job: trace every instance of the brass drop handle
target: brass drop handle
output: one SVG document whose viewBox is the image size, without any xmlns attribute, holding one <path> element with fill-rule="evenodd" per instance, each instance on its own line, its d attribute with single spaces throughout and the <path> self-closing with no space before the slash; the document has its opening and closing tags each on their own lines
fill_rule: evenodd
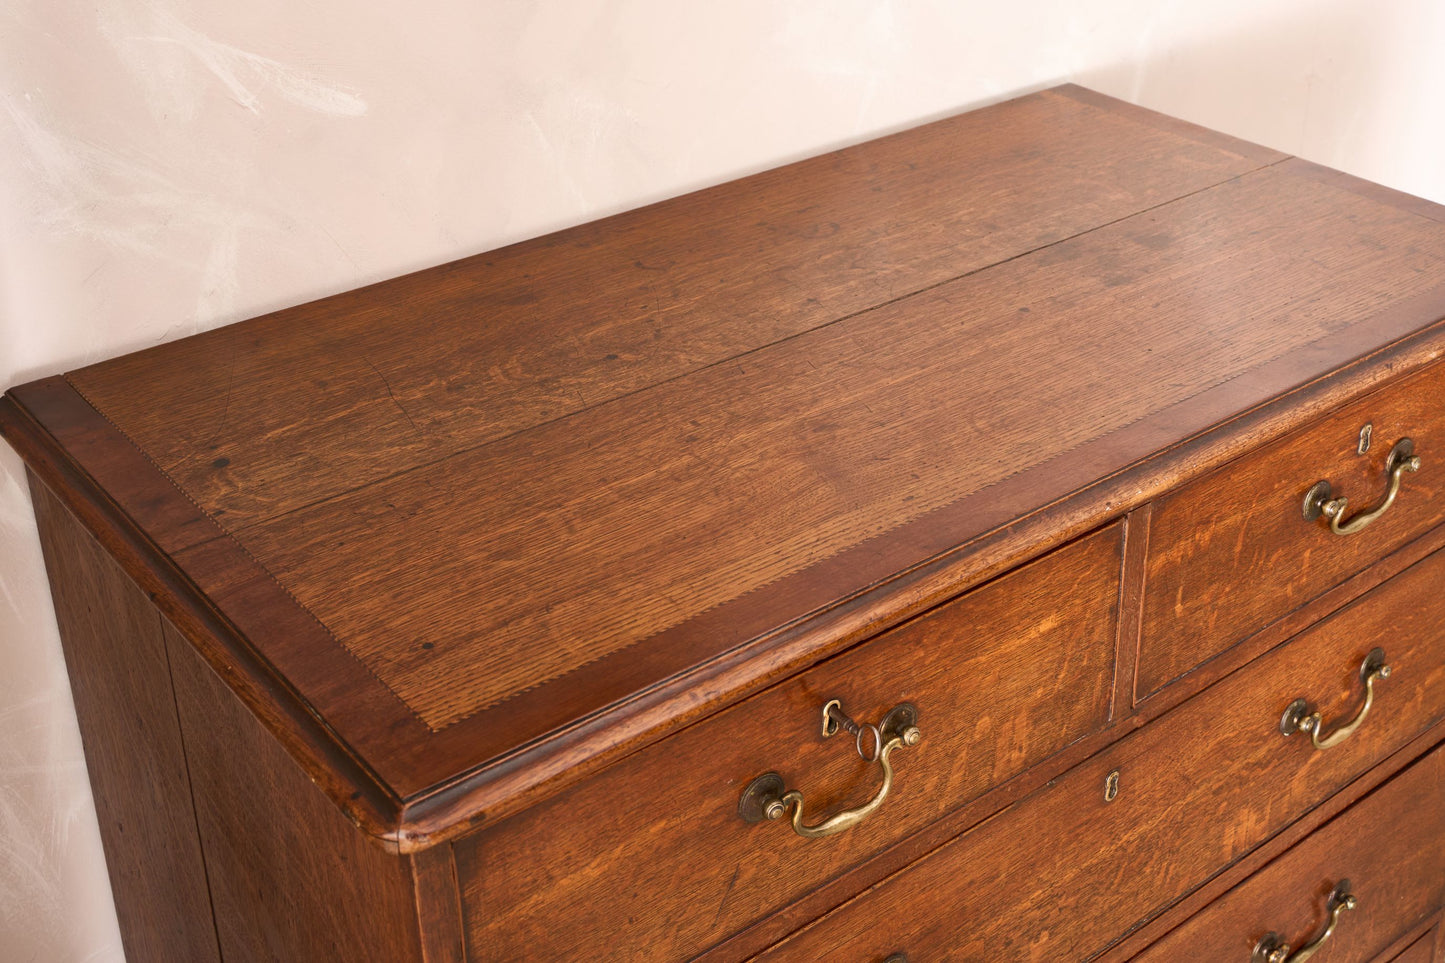
<svg viewBox="0 0 1445 963">
<path fill-rule="evenodd" d="M 1326 906 L 1329 916 L 1328 924 L 1318 937 L 1294 952 L 1281 934 L 1271 932 L 1262 937 L 1255 947 L 1250 963 L 1303 963 L 1314 955 L 1333 934 L 1344 911 L 1356 909 L 1357 899 L 1350 891 L 1350 881 L 1346 879 L 1340 881 L 1331 893 Z"/>
<path fill-rule="evenodd" d="M 1311 708 L 1306 699 L 1298 698 L 1290 704 L 1281 720 L 1280 729 L 1286 737 L 1297 731 L 1307 733 L 1316 749 L 1325 750 L 1337 746 L 1346 740 L 1363 724 L 1373 706 L 1375 682 L 1389 677 L 1392 670 L 1386 662 L 1383 649 L 1375 648 L 1366 656 L 1359 670 L 1360 677 L 1365 687 L 1365 699 L 1359 711 L 1351 721 L 1337 727 L 1327 736 L 1321 736 L 1324 726 L 1321 714 Z"/>
<path fill-rule="evenodd" d="M 845 715 L 838 700 L 831 700 L 823 707 L 823 736 L 830 736 L 843 729 L 854 735 L 858 753 L 867 761 L 876 761 L 882 770 L 882 783 L 874 797 L 861 807 L 837 813 L 814 825 L 804 823 L 804 797 L 800 790 L 787 790 L 781 776 L 775 772 L 768 772 L 754 779 L 743 792 L 738 808 L 739 816 L 748 823 L 780 819 L 792 807 L 792 827 L 797 835 L 809 838 L 819 838 L 842 832 L 860 823 L 883 805 L 892 788 L 894 773 L 891 756 L 900 746 L 915 746 L 922 739 L 917 724 L 917 709 L 906 702 L 891 710 L 878 725 L 859 726 Z M 873 756 L 864 751 L 864 733 L 869 734 Z"/>
<path fill-rule="evenodd" d="M 1409 438 L 1402 438 L 1395 444 L 1386 460 L 1388 484 L 1386 494 L 1382 502 L 1375 508 L 1355 515 L 1346 522 L 1344 518 L 1348 502 L 1345 496 L 1332 497 L 1332 488 L 1328 481 L 1321 480 L 1309 489 L 1304 498 L 1303 513 L 1305 520 L 1312 521 L 1323 516 L 1329 523 L 1330 530 L 1339 535 L 1347 535 L 1359 532 L 1385 513 L 1393 504 L 1398 494 L 1404 473 L 1418 471 L 1421 465 L 1421 458 L 1414 453 L 1413 441 Z"/>
</svg>

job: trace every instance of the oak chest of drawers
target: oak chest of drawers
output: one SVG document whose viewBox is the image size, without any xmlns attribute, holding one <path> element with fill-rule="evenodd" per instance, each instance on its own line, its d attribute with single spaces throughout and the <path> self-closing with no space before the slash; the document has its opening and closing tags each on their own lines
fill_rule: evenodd
<svg viewBox="0 0 1445 963">
<path fill-rule="evenodd" d="M 1064 86 L 507 248 L 12 389 L 0 405 L 0 431 L 27 461 L 127 952 L 138 961 L 839 960 L 1445 961 L 1445 526 L 1445 208 L 1072 87 Z"/>
</svg>

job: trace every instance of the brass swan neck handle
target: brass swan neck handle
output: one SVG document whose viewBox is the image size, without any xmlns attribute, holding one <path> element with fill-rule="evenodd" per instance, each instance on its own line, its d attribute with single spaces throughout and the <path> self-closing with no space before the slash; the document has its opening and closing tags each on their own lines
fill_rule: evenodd
<svg viewBox="0 0 1445 963">
<path fill-rule="evenodd" d="M 1326 905 L 1329 916 L 1327 924 L 1321 933 L 1309 943 L 1294 952 L 1281 934 L 1273 932 L 1267 934 L 1256 944 L 1251 959 L 1251 963 L 1304 963 L 1317 953 L 1333 935 L 1344 912 L 1355 909 L 1358 905 L 1356 897 L 1350 892 L 1351 884 L 1347 878 L 1337 884 L 1331 894 Z"/>
<path fill-rule="evenodd" d="M 1411 438 L 1401 438 L 1392 448 L 1386 461 L 1387 489 L 1384 499 L 1375 508 L 1358 513 L 1346 521 L 1345 517 L 1348 501 L 1345 496 L 1332 497 L 1333 492 L 1329 481 L 1321 480 L 1309 489 L 1304 498 L 1303 517 L 1309 522 L 1321 517 L 1328 521 L 1330 530 L 1337 535 L 1349 535 L 1359 532 L 1383 515 L 1394 503 L 1399 492 L 1404 474 L 1418 471 L 1421 466 L 1421 457 L 1414 453 L 1414 444 Z"/>
<path fill-rule="evenodd" d="M 1310 703 L 1303 697 L 1294 700 L 1286 710 L 1280 724 L 1280 731 L 1287 736 L 1299 731 L 1308 734 L 1315 749 L 1326 750 L 1336 747 L 1349 738 L 1365 721 L 1373 707 L 1376 681 L 1390 678 L 1392 668 L 1386 663 L 1384 649 L 1376 647 L 1366 657 L 1360 667 L 1359 674 L 1365 688 L 1365 700 L 1353 719 L 1334 728 L 1328 736 L 1322 735 L 1325 726 L 1320 712 L 1311 708 Z"/>
<path fill-rule="evenodd" d="M 792 807 L 791 825 L 797 835 L 807 838 L 819 838 L 840 833 L 858 824 L 882 807 L 892 789 L 894 778 L 892 755 L 899 747 L 917 745 L 921 740 L 921 732 L 916 725 L 917 711 L 911 704 L 903 703 L 891 710 L 877 726 L 858 726 L 843 713 L 837 700 L 830 700 L 823 710 L 823 735 L 828 736 L 842 729 L 854 734 L 859 755 L 867 761 L 878 763 L 882 771 L 881 785 L 873 797 L 861 807 L 836 813 L 811 826 L 805 822 L 805 799 L 800 789 L 788 790 L 778 772 L 768 772 L 754 779 L 745 790 L 739 802 L 738 811 L 741 818 L 748 823 L 780 819 Z M 862 736 L 870 732 L 875 754 L 871 758 L 865 750 Z"/>
</svg>

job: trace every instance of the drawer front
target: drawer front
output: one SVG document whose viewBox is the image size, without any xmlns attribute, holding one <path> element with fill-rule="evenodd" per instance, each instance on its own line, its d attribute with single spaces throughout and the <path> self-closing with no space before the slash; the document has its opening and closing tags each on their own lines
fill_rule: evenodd
<svg viewBox="0 0 1445 963">
<path fill-rule="evenodd" d="M 1445 378 L 1445 366 L 1438 365 L 1187 485 L 1157 503 L 1152 515 L 1142 635 L 1135 692 L 1144 697 L 1445 520 Z M 1306 493 L 1320 480 L 1329 481 L 1333 495 L 1347 498 L 1346 521 L 1380 504 L 1388 487 L 1386 461 L 1400 438 L 1410 438 L 1422 462 L 1418 471 L 1402 473 L 1399 494 L 1388 510 L 1354 534 L 1336 535 L 1323 518 L 1307 521 L 1302 510 Z M 1369 450 L 1360 456 L 1361 428 L 1371 424 Z"/>
<path fill-rule="evenodd" d="M 1254 948 L 1267 939 L 1301 949 L 1319 938 L 1328 923 L 1338 887 L 1346 880 L 1355 906 L 1338 910 L 1338 923 L 1313 958 L 1318 963 L 1370 963 L 1394 943 L 1437 912 L 1445 898 L 1445 748 L 1439 748 L 1224 895 L 1135 959 L 1140 963 L 1169 963 L 1183 959 L 1250 963 Z M 1431 949 L 1427 943 L 1420 960 L 1429 961 Z M 1410 960 L 1413 949 L 1400 958 Z"/>
<path fill-rule="evenodd" d="M 1434 948 L 1438 934 L 1434 929 L 1411 944 L 1409 948 L 1388 960 L 1381 959 L 1380 963 L 1432 963 L 1434 959 Z"/>
<path fill-rule="evenodd" d="M 1107 723 L 1113 682 L 1122 533 L 1116 524 L 926 614 L 620 762 L 593 779 L 456 845 L 471 960 L 562 959 L 685 959 L 809 892 L 850 867 Z M 900 702 L 916 705 L 922 740 L 890 754 L 897 776 L 880 808 L 853 828 L 821 839 L 796 836 L 787 818 L 748 825 L 739 815 L 740 798 L 753 779 L 771 770 L 804 795 L 805 825 L 868 802 L 881 788 L 881 766 L 861 760 L 852 734 L 822 737 L 822 708 L 832 698 L 861 723 L 875 723 Z"/>
<path fill-rule="evenodd" d="M 774 948 L 764 959 L 875 961 L 903 951 L 913 963 L 941 960 L 1086 960 L 1226 867 L 1404 745 L 1445 714 L 1445 554 L 1432 555 L 1295 639 L 1249 664 L 975 829 L 941 848 Z M 1280 718 L 1296 697 L 1305 697 L 1324 714 L 1326 738 L 1362 705 L 1363 689 L 1357 669 L 1378 640 L 1393 671 L 1377 688 L 1375 704 L 1359 729 L 1332 749 L 1317 750 L 1304 734 L 1282 735 Z M 1105 789 L 1117 772 L 1117 793 L 1108 802 Z"/>
</svg>

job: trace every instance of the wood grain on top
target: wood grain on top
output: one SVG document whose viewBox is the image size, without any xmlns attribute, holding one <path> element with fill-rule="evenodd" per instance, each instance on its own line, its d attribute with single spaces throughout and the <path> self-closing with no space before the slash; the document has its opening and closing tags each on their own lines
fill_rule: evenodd
<svg viewBox="0 0 1445 963">
<path fill-rule="evenodd" d="M 1269 169 L 982 272 L 832 324 L 757 352 L 249 527 L 236 534 L 242 544 L 431 726 L 440 727 L 791 574 L 1214 385 L 1286 350 L 1439 284 L 1445 273 L 1445 236 L 1408 215 Z M 1333 226 L 1343 218 L 1358 234 L 1344 241 Z"/>
<path fill-rule="evenodd" d="M 1191 139 L 1058 93 L 1044 92 L 506 248 L 73 372 L 70 380 L 206 510 L 232 530 L 707 366 L 1220 182 L 1282 156 L 1219 137 L 1229 149 Z"/>
<path fill-rule="evenodd" d="M 514 779 L 520 760 L 555 751 L 558 768 L 532 767 L 541 782 L 642 735 L 589 735 L 607 712 L 671 726 L 844 643 L 838 633 L 791 650 L 774 638 L 865 601 L 858 624 L 875 631 L 940 595 L 879 585 L 1043 509 L 1058 513 L 1049 535 L 1016 539 L 1013 563 L 1113 517 L 1176 477 L 1129 476 L 1130 487 L 1084 498 L 1099 483 L 1320 378 L 1357 392 L 1387 377 L 1379 364 L 1352 382 L 1337 369 L 1396 343 L 1445 317 L 1445 234 L 1435 208 L 1076 89 L 1049 91 L 578 228 L 125 357 L 14 391 L 0 427 L 49 434 L 55 479 L 104 488 L 97 513 L 113 503 L 200 594 L 197 626 L 219 614 L 244 641 L 210 659 L 248 680 L 301 733 L 293 745 L 343 774 L 358 766 L 386 797 L 451 806 L 473 778 Z M 1226 430 L 1167 465 L 1197 471 L 1241 450 Z M 1257 422 L 1278 433 L 1311 408 L 1301 402 Z M 687 694 L 705 666 L 734 676 Z M 648 717 L 654 691 L 677 703 Z M 1406 366 L 1436 357 L 1427 345 Z"/>
</svg>

